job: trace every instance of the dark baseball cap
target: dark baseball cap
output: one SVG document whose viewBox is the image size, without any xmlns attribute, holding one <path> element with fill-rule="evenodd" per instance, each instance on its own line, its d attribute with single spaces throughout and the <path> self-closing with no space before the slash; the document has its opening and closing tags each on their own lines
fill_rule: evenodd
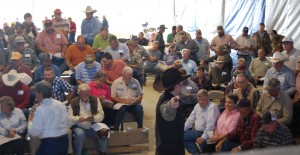
<svg viewBox="0 0 300 155">
<path fill-rule="evenodd" d="M 248 27 L 244 27 L 243 30 L 243 31 L 247 31 L 248 33 Z"/>
<path fill-rule="evenodd" d="M 249 107 L 250 108 L 251 107 L 251 103 L 250 100 L 246 99 L 248 98 L 243 98 L 241 99 L 240 99 L 236 105 L 236 107 Z"/>
<path fill-rule="evenodd" d="M 269 112 L 264 113 L 262 117 L 262 123 L 264 124 L 268 124 L 277 119 L 275 114 L 268 111 Z"/>
</svg>

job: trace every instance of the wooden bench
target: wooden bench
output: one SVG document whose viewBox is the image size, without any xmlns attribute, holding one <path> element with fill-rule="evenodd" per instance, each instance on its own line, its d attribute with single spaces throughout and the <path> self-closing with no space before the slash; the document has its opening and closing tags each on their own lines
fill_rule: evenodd
<svg viewBox="0 0 300 155">
<path fill-rule="evenodd" d="M 133 114 L 131 113 L 126 112 L 126 113 L 122 121 L 121 127 L 122 131 L 111 131 L 110 133 L 110 137 L 108 140 L 108 153 L 124 153 L 135 152 L 148 151 L 149 149 L 149 130 L 147 131 L 141 131 L 137 129 L 130 129 L 132 130 L 122 129 L 124 128 L 123 123 L 129 123 L 136 122 L 136 120 Z M 93 149 L 97 148 L 97 142 L 96 138 L 87 138 L 85 141 L 83 148 L 88 149 Z"/>
</svg>

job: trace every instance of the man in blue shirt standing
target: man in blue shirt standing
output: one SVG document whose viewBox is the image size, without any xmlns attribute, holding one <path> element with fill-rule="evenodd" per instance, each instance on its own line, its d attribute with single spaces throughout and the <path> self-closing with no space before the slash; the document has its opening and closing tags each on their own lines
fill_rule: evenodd
<svg viewBox="0 0 300 155">
<path fill-rule="evenodd" d="M 86 18 L 82 21 L 81 30 L 81 35 L 84 35 L 86 38 L 86 43 L 90 46 L 94 45 L 93 44 L 94 36 L 98 34 L 102 26 L 102 25 L 99 19 L 93 16 L 93 12 L 94 13 L 98 11 L 93 9 L 92 8 L 91 6 L 87 6 L 85 11 L 82 12 L 86 13 Z"/>
</svg>

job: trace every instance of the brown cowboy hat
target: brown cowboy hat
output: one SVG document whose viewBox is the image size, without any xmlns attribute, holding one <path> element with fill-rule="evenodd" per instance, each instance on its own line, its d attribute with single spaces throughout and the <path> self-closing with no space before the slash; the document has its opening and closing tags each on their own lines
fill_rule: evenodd
<svg viewBox="0 0 300 155">
<path fill-rule="evenodd" d="M 189 77 L 190 77 L 190 75 L 182 76 L 178 69 L 172 67 L 163 72 L 161 75 L 156 77 L 154 82 L 153 85 L 153 89 L 156 91 L 161 92 L 169 89 L 173 87 L 177 84 L 186 79 Z"/>
</svg>

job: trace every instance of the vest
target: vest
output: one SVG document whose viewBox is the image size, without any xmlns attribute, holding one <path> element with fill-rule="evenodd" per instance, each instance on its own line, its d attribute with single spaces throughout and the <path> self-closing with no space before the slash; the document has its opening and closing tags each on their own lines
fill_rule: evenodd
<svg viewBox="0 0 300 155">
<path fill-rule="evenodd" d="M 71 106 L 73 110 L 73 115 L 75 116 L 79 116 L 80 110 L 80 104 L 79 106 L 80 101 L 80 97 L 77 97 L 73 99 L 70 102 Z M 97 98 L 93 96 L 89 96 L 89 100 L 91 107 L 91 111 L 92 115 L 96 115 L 97 113 L 98 106 L 97 105 Z"/>
<path fill-rule="evenodd" d="M 253 104 L 253 95 L 255 91 L 258 91 L 252 84 L 248 83 L 248 85 L 247 89 L 250 90 L 247 95 L 247 99 L 251 102 L 251 109 L 255 110 L 256 109 L 256 105 Z M 240 98 L 238 99 L 242 99 L 243 97 L 242 90 L 240 89 L 236 89 L 236 95 Z"/>
</svg>

